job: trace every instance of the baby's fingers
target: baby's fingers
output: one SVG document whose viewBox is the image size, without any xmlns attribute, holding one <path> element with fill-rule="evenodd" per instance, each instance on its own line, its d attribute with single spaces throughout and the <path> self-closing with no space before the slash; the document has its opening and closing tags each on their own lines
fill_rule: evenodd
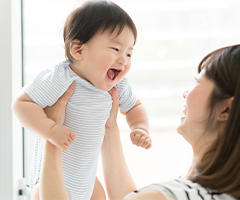
<svg viewBox="0 0 240 200">
<path fill-rule="evenodd" d="M 136 146 L 140 147 L 141 146 L 142 148 L 145 142 L 146 138 L 145 136 L 142 136 L 137 143 Z"/>
<path fill-rule="evenodd" d="M 135 135 L 131 137 L 131 138 L 133 145 L 137 145 L 138 141 L 139 142 L 141 135 L 139 134 L 135 134 Z"/>
<path fill-rule="evenodd" d="M 67 140 L 64 144 L 67 148 L 72 144 L 68 141 Z"/>
<path fill-rule="evenodd" d="M 70 137 L 73 141 L 77 139 L 77 137 L 76 133 L 75 133 L 71 131 L 70 133 Z"/>
<path fill-rule="evenodd" d="M 152 142 L 150 140 L 149 144 L 145 147 L 146 150 L 151 148 L 152 146 Z"/>
<path fill-rule="evenodd" d="M 147 148 L 151 143 L 150 139 L 148 138 L 146 138 L 144 142 L 141 146 L 143 148 L 147 149 Z M 150 148 L 150 147 L 149 146 L 149 148 Z"/>
<path fill-rule="evenodd" d="M 63 144 L 59 146 L 63 151 L 66 151 L 68 148 L 69 147 L 65 144 Z"/>
</svg>

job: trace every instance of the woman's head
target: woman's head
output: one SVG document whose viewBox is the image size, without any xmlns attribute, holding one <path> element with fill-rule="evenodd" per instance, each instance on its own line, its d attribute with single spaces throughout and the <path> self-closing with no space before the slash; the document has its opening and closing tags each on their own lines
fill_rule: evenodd
<svg viewBox="0 0 240 200">
<path fill-rule="evenodd" d="M 204 139 L 215 138 L 214 133 L 222 132 L 229 116 L 234 98 L 234 91 L 237 86 L 239 66 L 239 47 L 237 44 L 236 46 L 223 48 L 213 51 L 203 58 L 198 67 L 198 75 L 196 78 L 196 84 L 190 89 L 183 94 L 183 95 L 186 100 L 185 111 L 184 109 L 185 115 L 182 116 L 182 121 L 177 131 L 181 134 L 192 144 L 199 142 L 199 138 Z M 204 134 L 208 132 L 211 134 Z M 205 137 L 202 137 L 203 133 Z"/>
<path fill-rule="evenodd" d="M 198 70 L 199 73 L 203 72 L 206 78 L 213 83 L 213 87 L 208 104 L 209 111 L 207 119 L 206 117 L 205 130 L 206 130 L 202 137 L 209 138 L 209 134 L 213 133 L 215 138 L 204 154 L 201 161 L 197 164 L 196 173 L 190 178 L 195 182 L 197 182 L 202 185 L 219 191 L 231 194 L 236 198 L 240 198 L 240 138 L 240 90 L 240 45 L 233 45 L 235 46 L 226 47 L 213 51 L 203 58 L 199 65 Z"/>
<path fill-rule="evenodd" d="M 71 12 L 66 20 L 64 27 L 64 32 L 63 34 L 65 46 L 65 55 L 72 63 L 73 59 L 71 55 L 69 50 L 71 42 L 74 40 L 80 40 L 80 45 L 88 42 L 92 38 L 99 32 L 103 31 L 101 32 L 110 31 L 112 34 L 116 28 L 119 35 L 126 25 L 132 31 L 135 39 L 134 43 L 136 42 L 137 34 L 137 30 L 134 23 L 128 14 L 124 10 L 114 3 L 109 1 L 98 0 L 96 1 L 88 1 L 80 7 L 76 9 Z"/>
</svg>

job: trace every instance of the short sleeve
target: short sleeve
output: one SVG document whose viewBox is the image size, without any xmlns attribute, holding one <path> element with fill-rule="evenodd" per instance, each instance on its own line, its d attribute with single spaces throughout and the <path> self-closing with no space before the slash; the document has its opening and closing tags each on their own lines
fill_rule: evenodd
<svg viewBox="0 0 240 200">
<path fill-rule="evenodd" d="M 119 107 L 121 112 L 126 112 L 130 110 L 135 106 L 137 101 L 137 97 L 132 90 L 132 89 L 127 79 L 128 78 L 123 78 L 123 80 L 118 83 L 118 84 L 114 86 L 118 90 L 120 102 Z"/>
<path fill-rule="evenodd" d="M 173 179 L 175 180 L 171 180 L 152 184 L 142 188 L 139 190 L 129 194 L 129 195 L 125 197 L 126 200 L 130 197 L 144 190 L 149 190 L 149 189 L 158 191 L 159 192 L 168 200 L 213 200 L 211 199 L 220 200 L 234 200 L 234 198 L 228 194 L 220 193 L 218 191 L 203 187 L 197 183 L 193 183 L 193 182 L 189 180 L 185 180 Z"/>
<path fill-rule="evenodd" d="M 63 94 L 68 88 L 72 82 L 73 82 L 74 78 L 70 78 L 68 68 L 65 68 L 66 63 L 62 63 L 51 68 L 46 69 L 39 73 L 34 79 L 34 80 L 23 87 L 23 91 L 37 104 L 44 108 L 47 106 L 52 106 Z"/>
<path fill-rule="evenodd" d="M 139 192 L 146 190 L 155 190 L 159 192 L 168 200 L 178 200 L 175 197 L 168 193 L 170 192 L 166 191 L 166 189 L 164 188 L 155 187 L 154 185 L 150 185 L 140 189 L 141 190 L 137 190 L 128 194 L 128 195 L 123 198 L 123 200 L 127 200 L 132 197 L 136 196 Z"/>
<path fill-rule="evenodd" d="M 136 195 L 137 191 L 136 192 L 132 192 L 127 195 L 123 198 L 123 200 L 127 200 L 132 197 Z"/>
</svg>

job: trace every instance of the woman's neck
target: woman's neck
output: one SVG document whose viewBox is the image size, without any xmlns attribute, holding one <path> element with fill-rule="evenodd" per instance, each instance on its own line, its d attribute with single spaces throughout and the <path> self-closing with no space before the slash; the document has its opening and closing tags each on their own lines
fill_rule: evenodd
<svg viewBox="0 0 240 200">
<path fill-rule="evenodd" d="M 187 179 L 189 179 L 190 176 L 195 174 L 195 170 L 197 165 L 200 161 L 201 159 L 198 157 L 200 156 L 194 155 L 193 156 L 192 162 L 187 173 L 186 178 Z"/>
<path fill-rule="evenodd" d="M 188 179 L 188 177 L 195 174 L 196 173 L 195 170 L 197 166 L 197 164 L 201 162 L 202 158 L 204 155 L 207 149 L 208 148 L 193 148 L 193 155 L 192 162 L 190 166 L 187 174 L 186 179 Z M 208 145 L 203 146 L 205 147 Z"/>
<path fill-rule="evenodd" d="M 205 133 L 205 134 L 200 140 L 196 141 L 194 145 L 192 145 L 193 155 L 192 162 L 187 174 L 186 179 L 188 179 L 188 177 L 195 174 L 196 172 L 195 170 L 198 164 L 199 163 L 201 162 L 203 157 L 205 154 L 209 149 L 213 143 L 216 139 L 217 135 L 217 131 L 208 133 L 210 132 Z M 209 137 L 206 137 L 207 136 Z"/>
</svg>

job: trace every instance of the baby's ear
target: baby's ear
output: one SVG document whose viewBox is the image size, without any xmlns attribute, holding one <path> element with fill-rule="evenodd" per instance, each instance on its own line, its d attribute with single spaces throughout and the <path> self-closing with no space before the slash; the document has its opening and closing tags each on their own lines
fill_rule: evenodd
<svg viewBox="0 0 240 200">
<path fill-rule="evenodd" d="M 232 98 L 229 98 L 223 101 L 219 107 L 218 109 L 218 113 L 217 120 L 220 121 L 224 121 L 228 120 L 230 113 L 230 112 L 232 108 L 232 103 L 234 99 L 234 97 L 230 97 Z"/>
<path fill-rule="evenodd" d="M 83 51 L 82 46 L 80 40 L 74 39 L 76 40 L 73 40 L 70 44 L 70 48 L 69 50 L 72 57 L 76 60 L 82 60 L 82 55 Z"/>
</svg>

